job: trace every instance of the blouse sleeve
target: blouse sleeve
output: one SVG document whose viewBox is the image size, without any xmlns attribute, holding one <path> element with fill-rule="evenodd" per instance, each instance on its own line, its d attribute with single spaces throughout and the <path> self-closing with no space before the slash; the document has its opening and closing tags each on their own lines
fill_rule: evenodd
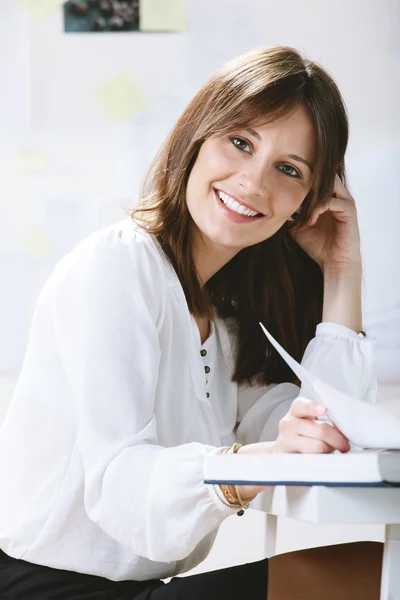
<svg viewBox="0 0 400 600">
<path fill-rule="evenodd" d="M 88 516 L 111 537 L 130 548 L 137 554 L 154 561 L 167 562 L 180 560 L 188 556 L 205 536 L 218 526 L 231 511 L 215 498 L 214 491 L 204 484 L 204 458 L 216 451 L 215 447 L 192 443 L 167 448 L 158 444 L 156 418 L 154 409 L 161 350 L 159 340 L 159 331 L 164 316 L 166 279 L 159 260 L 140 239 L 125 241 L 118 236 L 105 238 L 81 252 L 78 260 L 62 262 L 56 274 L 57 282 L 53 294 L 53 318 L 61 360 L 69 381 L 75 415 L 77 443 L 82 456 L 85 489 L 84 502 Z"/>
<path fill-rule="evenodd" d="M 354 397 L 372 403 L 376 402 L 377 386 L 373 357 L 373 348 L 370 340 L 344 326 L 333 323 L 322 323 L 317 326 L 316 336 L 309 342 L 301 362 L 306 368 L 325 382 Z M 238 424 L 236 432 L 237 439 L 242 443 L 253 443 L 259 441 L 273 441 L 277 438 L 279 421 L 284 417 L 294 399 L 298 396 L 313 398 L 313 391 L 305 384 L 300 388 L 289 382 L 256 388 L 240 386 L 238 394 Z"/>
</svg>

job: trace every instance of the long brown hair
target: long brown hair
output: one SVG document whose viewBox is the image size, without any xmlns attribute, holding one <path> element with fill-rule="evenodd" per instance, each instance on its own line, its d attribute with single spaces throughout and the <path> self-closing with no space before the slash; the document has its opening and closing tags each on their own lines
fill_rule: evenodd
<svg viewBox="0 0 400 600">
<path fill-rule="evenodd" d="M 304 58 L 294 49 L 287 47 L 274 47 L 253 51 L 226 64 L 202 87 L 181 115 L 153 162 L 143 185 L 139 206 L 131 212 L 132 218 L 144 226 L 156 239 L 177 273 L 184 290 L 190 312 L 195 316 L 213 316 L 213 306 L 219 315 L 235 326 L 236 362 L 233 379 L 239 383 L 265 384 L 297 380 L 292 372 L 269 343 L 258 324 L 260 320 L 293 357 L 300 360 L 322 316 L 323 278 L 320 268 L 294 241 L 289 232 L 291 225 L 286 224 L 269 239 L 242 250 L 202 287 L 198 277 L 192 251 L 192 220 L 186 204 L 186 184 L 202 143 L 209 137 L 247 126 L 262 118 L 263 122 L 289 116 L 300 105 L 305 106 L 314 124 L 317 146 L 317 154 L 312 186 L 304 201 L 295 228 L 306 222 L 312 209 L 327 200 L 332 192 L 336 172 L 345 184 L 344 157 L 348 139 L 348 124 L 345 106 L 339 90 L 329 74 L 316 64 Z"/>
</svg>

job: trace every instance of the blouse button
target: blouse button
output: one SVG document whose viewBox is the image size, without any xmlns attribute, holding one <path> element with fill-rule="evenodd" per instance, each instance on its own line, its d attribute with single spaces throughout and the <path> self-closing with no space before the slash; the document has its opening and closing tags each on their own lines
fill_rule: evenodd
<svg viewBox="0 0 400 600">
<path fill-rule="evenodd" d="M 209 366 L 205 366 L 204 369 L 206 374 L 207 372 L 207 375 L 210 371 L 210 367 Z"/>
<path fill-rule="evenodd" d="M 206 397 L 209 398 L 210 397 L 210 393 L 208 392 L 206 392 Z"/>
<path fill-rule="evenodd" d="M 207 351 L 204 349 L 203 348 L 200 352 L 201 356 L 204 357 L 207 355 Z"/>
</svg>

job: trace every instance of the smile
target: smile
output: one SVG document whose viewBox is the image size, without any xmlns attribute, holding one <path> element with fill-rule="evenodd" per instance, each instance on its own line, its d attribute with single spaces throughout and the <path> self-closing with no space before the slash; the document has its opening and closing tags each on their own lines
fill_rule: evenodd
<svg viewBox="0 0 400 600">
<path fill-rule="evenodd" d="M 247 222 L 263 217 L 264 215 L 242 204 L 223 191 L 214 189 L 215 194 L 218 199 L 220 204 L 228 216 L 237 217 L 233 219 L 238 222 Z"/>
</svg>

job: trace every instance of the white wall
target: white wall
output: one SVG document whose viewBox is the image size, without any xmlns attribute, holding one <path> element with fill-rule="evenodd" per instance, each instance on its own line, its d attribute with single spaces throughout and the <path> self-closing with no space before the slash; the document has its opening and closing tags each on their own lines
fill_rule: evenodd
<svg viewBox="0 0 400 600">
<path fill-rule="evenodd" d="M 372 331 L 378 338 L 378 359 L 381 382 L 400 381 L 400 281 L 397 275 L 400 256 L 399 148 L 400 118 L 399 104 L 400 6 L 397 0 L 288 0 L 283 3 L 277 0 L 188 0 L 188 32 L 180 34 L 63 35 L 60 12 L 33 26 L 17 2 L 6 0 L 0 4 L 0 73 L 3 90 L 0 99 L 0 274 L 4 294 L 0 296 L 0 420 L 7 408 L 18 373 L 34 301 L 54 263 L 78 239 L 121 216 L 118 209 L 134 205 L 144 170 L 170 127 L 192 95 L 223 61 L 259 45 L 291 45 L 320 62 L 336 78 L 348 105 L 351 129 L 348 163 L 350 189 L 358 204 L 365 268 L 365 312 Z M 150 101 L 148 107 L 132 120 L 118 126 L 109 120 L 95 96 L 95 88 L 123 69 L 132 73 Z M 244 520 L 230 518 L 224 526 L 212 559 L 220 563 L 262 557 L 263 549 L 259 532 L 263 525 L 263 515 L 251 512 Z M 379 539 L 381 529 L 312 529 L 286 522 L 281 524 L 279 547 L 281 551 L 311 542 L 315 544 L 362 536 Z M 22 169 L 17 159 L 22 146 L 43 151 L 48 164 L 40 171 Z M 381 394 L 397 408 L 400 395 L 397 387 L 382 387 Z"/>
</svg>

